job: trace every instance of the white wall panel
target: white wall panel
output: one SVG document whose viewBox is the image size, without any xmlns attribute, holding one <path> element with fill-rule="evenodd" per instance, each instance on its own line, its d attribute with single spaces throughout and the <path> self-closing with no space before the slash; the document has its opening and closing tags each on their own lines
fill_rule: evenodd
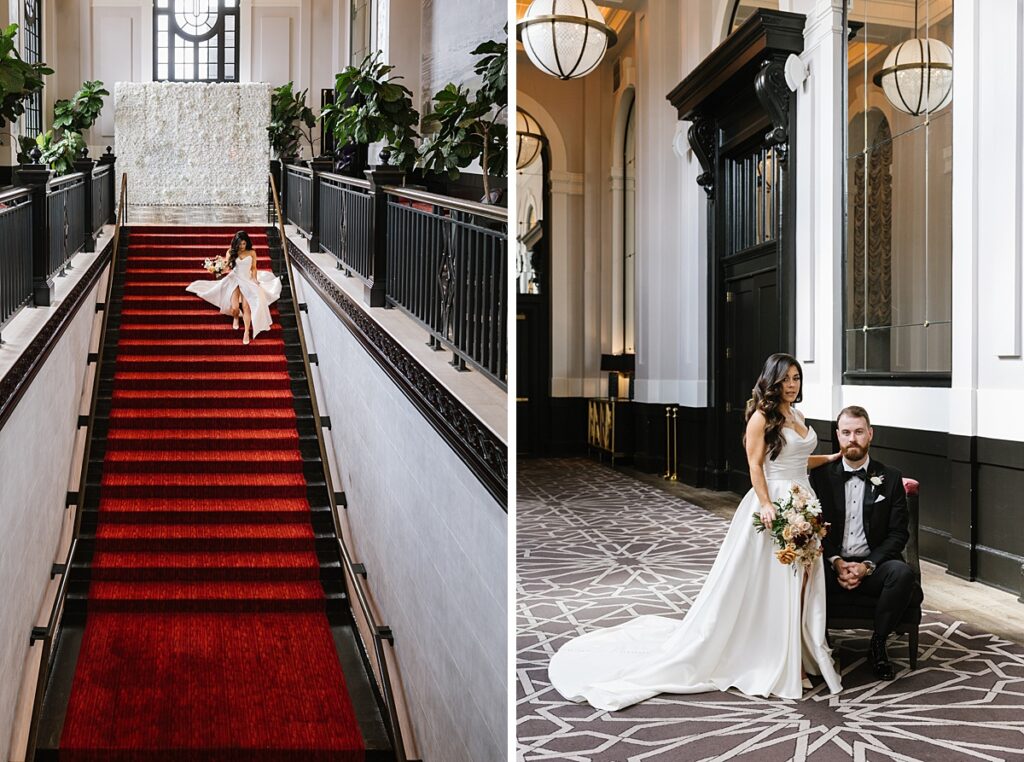
<svg viewBox="0 0 1024 762">
<path fill-rule="evenodd" d="M 255 71 L 255 80 L 269 83 L 275 87 L 295 79 L 291 66 L 292 34 L 292 19 L 288 16 L 278 16 L 264 15 L 258 17 L 259 54 Z"/>
<path fill-rule="evenodd" d="M 311 351 L 321 346 L 319 371 L 324 413 L 332 418 L 332 442 L 348 504 L 347 514 L 355 540 L 354 557 L 366 564 L 373 596 L 395 634 L 395 649 L 422 759 L 479 762 L 505 760 L 507 705 L 507 515 L 312 288 L 298 275 L 301 292 L 309 308 Z"/>
<path fill-rule="evenodd" d="M 137 56 L 138 37 L 137 32 L 137 19 L 134 14 L 103 17 L 94 27 L 94 77 L 102 81 L 110 92 L 114 93 L 114 83 L 118 81 L 137 81 L 137 67 L 133 65 Z M 114 119 L 113 94 L 105 99 L 106 103 L 93 130 L 93 138 L 114 139 Z"/>
<path fill-rule="evenodd" d="M 10 734 L 31 628 L 35 625 L 49 580 L 51 564 L 55 562 L 60 530 L 65 514 L 65 503 L 89 343 L 95 316 L 96 290 L 94 286 L 68 328 L 0 432 L 0 581 L 0 693 L 0 759 L 9 759 Z"/>
</svg>

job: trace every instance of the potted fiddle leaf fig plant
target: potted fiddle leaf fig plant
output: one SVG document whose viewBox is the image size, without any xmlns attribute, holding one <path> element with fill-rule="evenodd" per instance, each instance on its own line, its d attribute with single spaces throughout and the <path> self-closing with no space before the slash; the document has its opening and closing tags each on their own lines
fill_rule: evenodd
<svg viewBox="0 0 1024 762">
<path fill-rule="evenodd" d="M 398 82 L 401 78 L 390 74 L 394 67 L 378 61 L 379 51 L 367 57 L 358 67 L 350 66 L 335 76 L 335 103 L 326 105 L 322 113 L 326 127 L 332 131 L 339 149 L 349 146 L 382 143 L 381 158 L 383 162 L 408 171 L 415 165 L 417 154 L 415 141 L 419 136 L 415 128 L 419 121 L 419 114 L 413 106 L 411 90 Z"/>
<path fill-rule="evenodd" d="M 70 100 L 57 100 L 54 106 L 53 127 L 37 136 L 36 142 L 42 153 L 41 160 L 50 166 L 58 176 L 72 172 L 74 161 L 84 155 L 87 146 L 83 134 L 87 130 L 95 123 L 103 107 L 103 96 L 109 95 L 102 81 L 86 81 Z"/>
<path fill-rule="evenodd" d="M 271 147 L 277 158 L 286 160 L 296 158 L 300 152 L 303 139 L 308 145 L 312 156 L 316 140 L 313 136 L 313 129 L 316 124 L 316 117 L 313 111 L 306 103 L 308 89 L 295 93 L 293 81 L 273 89 L 271 97 L 271 122 L 267 129 Z"/>
<path fill-rule="evenodd" d="M 53 74 L 53 70 L 42 63 L 27 63 L 20 58 L 15 41 L 18 28 L 16 23 L 0 29 L 0 129 L 24 115 L 26 101 L 35 94 L 41 92 L 44 85 L 44 76 Z M 19 161 L 24 157 L 24 151 L 19 149 Z M 5 132 L 6 137 L 15 138 L 11 132 Z"/>
<path fill-rule="evenodd" d="M 508 129 L 503 117 L 507 107 L 507 41 L 491 41 L 482 43 L 471 52 L 479 58 L 473 70 L 481 77 L 481 84 L 474 94 L 464 86 L 450 83 L 432 97 L 432 109 L 424 118 L 425 135 L 420 148 L 419 164 L 426 171 L 446 175 L 453 181 L 460 177 L 460 171 L 479 159 L 486 204 L 492 202 L 491 178 L 507 176 L 508 149 L 507 145 Z"/>
</svg>

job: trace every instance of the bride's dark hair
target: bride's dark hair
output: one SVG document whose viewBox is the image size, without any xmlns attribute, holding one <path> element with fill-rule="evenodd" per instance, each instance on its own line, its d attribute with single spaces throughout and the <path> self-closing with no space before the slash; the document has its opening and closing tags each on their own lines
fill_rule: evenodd
<svg viewBox="0 0 1024 762">
<path fill-rule="evenodd" d="M 253 247 L 250 237 L 246 231 L 237 231 L 231 242 L 229 250 L 229 255 L 228 264 L 233 269 L 240 250 L 251 251 Z M 244 248 L 242 245 L 244 242 Z"/>
<path fill-rule="evenodd" d="M 801 380 L 800 390 L 797 395 L 796 402 L 802 401 L 802 366 L 793 356 L 783 353 L 777 353 L 768 357 L 752 391 L 752 398 L 747 401 L 744 420 L 748 421 L 756 410 L 760 410 L 766 419 L 764 436 L 769 460 L 775 460 L 783 449 L 784 441 L 781 430 L 785 420 L 778 408 L 782 400 L 782 384 L 790 368 L 795 366 Z"/>
</svg>

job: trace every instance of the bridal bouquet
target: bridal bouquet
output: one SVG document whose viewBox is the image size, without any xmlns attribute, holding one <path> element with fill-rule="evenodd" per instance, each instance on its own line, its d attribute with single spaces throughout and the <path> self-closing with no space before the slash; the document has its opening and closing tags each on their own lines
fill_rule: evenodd
<svg viewBox="0 0 1024 762">
<path fill-rule="evenodd" d="M 227 261 L 222 257 L 206 258 L 203 263 L 203 268 L 208 272 L 216 277 L 220 277 L 225 274 L 227 267 Z"/>
<path fill-rule="evenodd" d="M 822 552 L 821 539 L 826 535 L 829 524 L 821 520 L 821 508 L 819 500 L 795 483 L 787 495 L 772 502 L 776 509 L 775 520 L 768 526 L 764 525 L 758 512 L 754 514 L 754 526 L 758 532 L 768 531 L 779 548 L 775 554 L 780 563 L 790 565 L 808 567 L 818 559 Z"/>
</svg>

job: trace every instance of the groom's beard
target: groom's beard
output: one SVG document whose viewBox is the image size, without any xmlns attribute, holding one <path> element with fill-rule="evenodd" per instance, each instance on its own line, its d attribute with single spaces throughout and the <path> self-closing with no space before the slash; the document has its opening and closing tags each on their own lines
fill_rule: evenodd
<svg viewBox="0 0 1024 762">
<path fill-rule="evenodd" d="M 870 448 L 870 445 L 864 446 L 863 448 L 856 444 L 850 444 L 840 449 L 844 458 L 851 461 L 859 461 L 865 458 Z"/>
</svg>

